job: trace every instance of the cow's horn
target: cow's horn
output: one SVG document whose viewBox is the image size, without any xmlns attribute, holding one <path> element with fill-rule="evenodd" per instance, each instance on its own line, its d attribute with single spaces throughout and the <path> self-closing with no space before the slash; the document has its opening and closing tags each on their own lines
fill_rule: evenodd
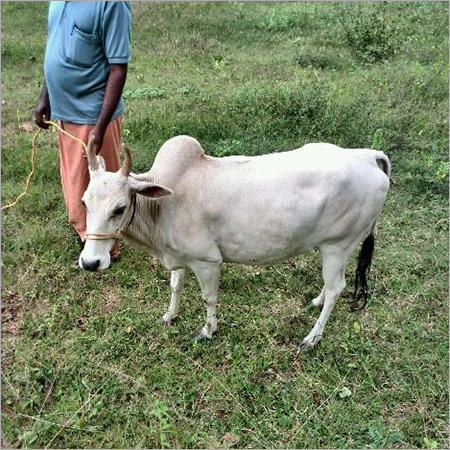
<svg viewBox="0 0 450 450">
<path fill-rule="evenodd" d="M 123 143 L 122 145 L 122 149 L 125 153 L 125 156 L 121 170 L 121 172 L 124 176 L 128 177 L 130 173 L 132 164 L 132 159 L 130 150 L 127 145 Z"/>
<path fill-rule="evenodd" d="M 95 136 L 92 134 L 89 138 L 86 151 L 88 161 L 88 165 L 89 169 L 93 171 L 98 170 L 99 166 L 96 155 L 94 150 L 94 146 Z"/>
</svg>

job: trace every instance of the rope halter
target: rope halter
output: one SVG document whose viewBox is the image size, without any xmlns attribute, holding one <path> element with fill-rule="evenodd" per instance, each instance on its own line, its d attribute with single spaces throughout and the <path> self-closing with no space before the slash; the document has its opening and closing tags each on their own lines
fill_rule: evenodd
<svg viewBox="0 0 450 450">
<path fill-rule="evenodd" d="M 118 240 L 118 239 L 122 238 L 122 234 L 124 230 L 121 229 L 117 231 L 117 232 L 109 234 L 91 233 L 85 233 L 85 236 L 87 240 L 99 240 L 114 239 Z"/>
</svg>

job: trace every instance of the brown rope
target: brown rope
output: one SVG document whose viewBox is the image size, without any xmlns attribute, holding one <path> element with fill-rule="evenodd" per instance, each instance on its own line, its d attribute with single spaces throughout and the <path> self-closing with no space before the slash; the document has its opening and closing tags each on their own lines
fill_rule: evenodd
<svg viewBox="0 0 450 450">
<path fill-rule="evenodd" d="M 1 211 L 8 209 L 16 205 L 22 197 L 26 195 L 30 186 L 30 182 L 35 170 L 35 141 L 37 137 L 42 130 L 40 127 L 35 134 L 32 139 L 31 162 L 31 170 L 27 177 L 24 190 L 16 199 L 15 201 L 11 203 L 1 207 Z M 77 141 L 82 145 L 85 151 L 87 150 L 86 144 L 82 141 L 61 128 L 59 125 L 54 122 L 50 121 L 45 121 L 45 123 L 49 124 L 57 128 L 59 131 Z"/>
<path fill-rule="evenodd" d="M 121 229 L 117 231 L 118 232 L 108 234 L 94 233 L 85 233 L 85 235 L 86 239 L 91 240 L 96 240 L 117 239 L 121 239 L 123 230 Z"/>
</svg>

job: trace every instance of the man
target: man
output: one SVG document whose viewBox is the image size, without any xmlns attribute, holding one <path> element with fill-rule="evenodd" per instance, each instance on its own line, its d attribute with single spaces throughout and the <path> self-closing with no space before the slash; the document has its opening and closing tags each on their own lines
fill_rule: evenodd
<svg viewBox="0 0 450 450">
<path fill-rule="evenodd" d="M 131 12 L 129 2 L 117 1 L 52 1 L 49 8 L 48 19 L 48 34 L 44 65 L 44 80 L 39 102 L 35 110 L 35 119 L 38 126 L 47 129 L 49 125 L 44 122 L 52 117 L 59 121 L 61 128 L 86 143 L 91 135 L 95 136 L 94 145 L 95 151 L 105 159 L 107 171 L 117 171 L 119 167 L 120 127 L 123 108 L 122 93 L 127 73 L 127 64 L 130 59 L 130 44 Z M 89 175 L 86 156 L 80 143 L 59 131 L 60 167 L 63 193 L 70 220 L 83 243 L 86 238 L 86 213 L 81 198 L 89 183 Z M 119 249 L 117 244 L 112 252 L 112 258 L 118 258 Z"/>
</svg>

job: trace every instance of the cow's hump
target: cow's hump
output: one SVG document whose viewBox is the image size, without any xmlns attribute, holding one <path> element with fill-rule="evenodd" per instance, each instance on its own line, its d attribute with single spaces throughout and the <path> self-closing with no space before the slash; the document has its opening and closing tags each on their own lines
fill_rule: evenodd
<svg viewBox="0 0 450 450">
<path fill-rule="evenodd" d="M 193 168 L 201 160 L 205 157 L 204 151 L 199 142 L 194 138 L 185 135 L 181 135 L 170 139 L 164 143 L 158 152 L 153 165 L 151 171 L 159 180 L 171 183 L 175 183 L 189 168 Z"/>
</svg>

